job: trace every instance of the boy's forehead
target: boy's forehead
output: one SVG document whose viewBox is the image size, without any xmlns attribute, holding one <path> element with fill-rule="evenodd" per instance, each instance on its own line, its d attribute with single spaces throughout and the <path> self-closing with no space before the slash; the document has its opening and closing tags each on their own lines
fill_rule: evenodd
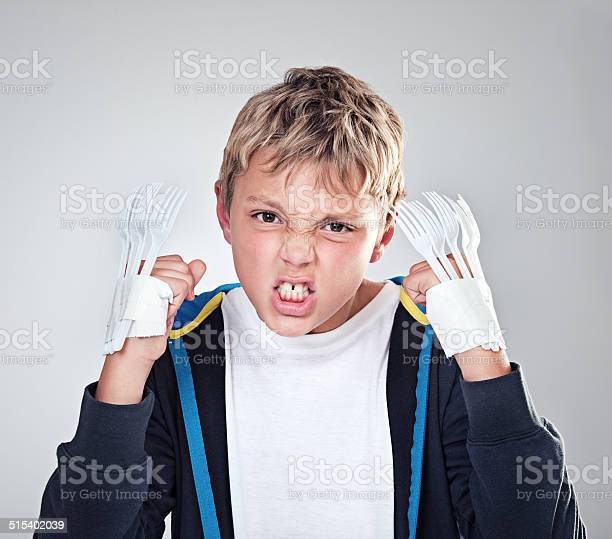
<svg viewBox="0 0 612 539">
<path fill-rule="evenodd" d="M 300 183 L 291 181 L 286 184 L 276 184 L 270 181 L 261 183 L 257 182 L 249 182 L 247 178 L 240 178 L 244 181 L 243 188 L 234 193 L 248 206 L 268 206 L 289 213 L 313 214 L 326 212 L 343 215 L 347 218 L 357 218 L 377 208 L 373 198 L 366 195 L 357 195 L 346 192 L 330 192 L 323 186 L 314 186 L 308 183 Z"/>
<path fill-rule="evenodd" d="M 248 169 L 245 173 L 236 179 L 234 195 L 240 198 L 249 205 L 264 204 L 288 211 L 303 213 L 310 211 L 322 211 L 341 212 L 349 216 L 358 217 L 376 208 L 376 203 L 371 195 L 354 193 L 355 186 L 364 184 L 363 173 L 355 172 L 362 175 L 355 179 L 355 185 L 345 186 L 333 169 L 324 171 L 330 174 L 321 182 L 321 169 L 316 163 L 305 162 L 297 166 L 273 173 L 266 172 L 263 158 L 256 153 L 250 161 Z"/>
</svg>

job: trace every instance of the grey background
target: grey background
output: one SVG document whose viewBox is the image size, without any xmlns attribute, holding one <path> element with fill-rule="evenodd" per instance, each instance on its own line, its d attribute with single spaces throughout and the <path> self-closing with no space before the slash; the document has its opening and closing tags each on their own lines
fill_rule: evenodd
<svg viewBox="0 0 612 539">
<path fill-rule="evenodd" d="M 3 411 L 0 421 L 1 516 L 37 516 L 43 487 L 56 464 L 55 447 L 73 436 L 84 386 L 97 379 L 102 363 L 101 350 L 119 247 L 117 231 L 99 228 L 67 230 L 59 223 L 87 218 L 113 219 L 116 214 L 60 210 L 61 186 L 81 185 L 90 192 L 126 193 L 145 181 L 163 180 L 185 187 L 191 192 L 164 251 L 205 259 L 209 269 L 197 290 L 202 291 L 235 279 L 230 251 L 216 223 L 212 188 L 233 119 L 250 94 L 178 95 L 175 84 L 274 84 L 278 79 L 174 79 L 173 51 L 191 49 L 238 62 L 267 53 L 279 78 L 289 66 L 336 65 L 371 83 L 404 119 L 407 130 L 405 170 L 409 197 L 431 188 L 449 194 L 462 193 L 475 210 L 483 235 L 480 253 L 502 326 L 506 329 L 511 359 L 522 364 L 539 413 L 550 419 L 563 434 L 568 464 L 600 466 L 594 485 L 580 479 L 574 483 L 591 537 L 608 537 L 607 515 L 612 511 L 612 491 L 604 465 L 611 452 L 609 383 L 612 371 L 609 359 L 611 308 L 609 286 L 611 230 L 518 229 L 517 220 L 589 218 L 610 222 L 612 212 L 517 214 L 517 186 L 535 184 L 562 194 L 600 193 L 610 182 L 610 94 L 609 45 L 612 11 L 608 2 L 417 2 L 254 3 L 154 2 L 105 3 L 8 1 L 0 6 L 0 57 L 10 62 L 38 50 L 51 79 L 0 79 L 0 89 L 9 84 L 47 84 L 46 95 L 13 95 L 0 90 L 1 206 L 3 335 L 36 325 L 48 332 L 49 349 L 3 347 L 0 354 L 40 356 L 41 365 L 0 365 L 0 389 Z M 438 95 L 404 92 L 404 83 L 457 82 L 452 79 L 407 80 L 402 73 L 402 51 L 420 50 L 466 61 L 494 52 L 508 78 L 476 80 L 466 75 L 459 83 L 503 86 L 500 95 Z M 369 277 L 380 279 L 406 272 L 419 258 L 399 233 L 382 261 L 370 267 Z"/>
</svg>

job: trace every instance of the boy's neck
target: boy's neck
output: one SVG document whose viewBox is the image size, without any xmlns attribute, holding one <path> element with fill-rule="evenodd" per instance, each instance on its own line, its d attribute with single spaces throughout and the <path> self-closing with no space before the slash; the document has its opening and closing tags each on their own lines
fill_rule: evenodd
<svg viewBox="0 0 612 539">
<path fill-rule="evenodd" d="M 348 301 L 329 319 L 318 327 L 313 329 L 310 333 L 321 333 L 333 330 L 340 326 L 355 315 L 369 303 L 380 291 L 384 287 L 385 282 L 370 281 L 364 278 L 353 297 Z"/>
</svg>

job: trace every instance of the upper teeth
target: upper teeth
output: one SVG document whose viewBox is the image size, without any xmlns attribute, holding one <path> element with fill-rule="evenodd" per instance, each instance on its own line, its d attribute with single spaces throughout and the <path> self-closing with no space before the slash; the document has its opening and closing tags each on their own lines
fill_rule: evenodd
<svg viewBox="0 0 612 539">
<path fill-rule="evenodd" d="M 286 282 L 282 282 L 277 288 L 282 299 L 286 300 L 288 299 L 297 300 L 302 299 L 308 296 L 310 291 L 307 285 L 303 283 L 294 284 Z"/>
</svg>

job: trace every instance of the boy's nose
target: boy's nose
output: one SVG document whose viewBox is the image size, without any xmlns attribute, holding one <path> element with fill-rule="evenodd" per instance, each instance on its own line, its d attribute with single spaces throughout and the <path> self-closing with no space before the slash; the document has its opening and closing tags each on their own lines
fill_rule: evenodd
<svg viewBox="0 0 612 539">
<path fill-rule="evenodd" d="M 314 251 L 312 245 L 312 239 L 309 234 L 303 234 L 292 232 L 287 235 L 281 249 L 280 255 L 282 260 L 288 265 L 299 266 L 312 262 L 314 255 Z"/>
</svg>

